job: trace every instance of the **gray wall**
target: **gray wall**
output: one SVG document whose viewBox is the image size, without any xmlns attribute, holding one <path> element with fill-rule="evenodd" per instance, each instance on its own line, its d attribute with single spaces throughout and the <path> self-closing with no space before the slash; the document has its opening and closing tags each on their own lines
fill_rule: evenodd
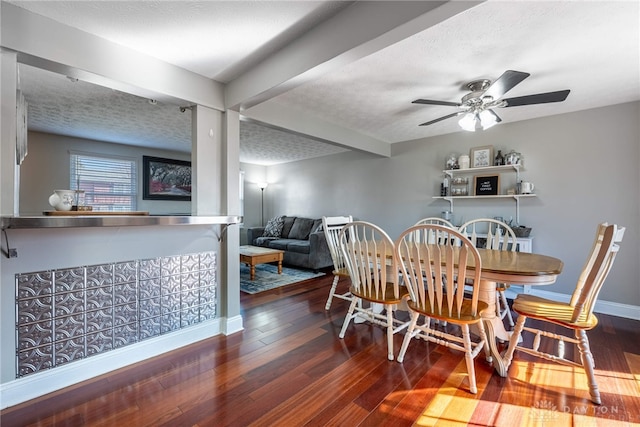
<svg viewBox="0 0 640 427">
<path fill-rule="evenodd" d="M 423 217 L 437 216 L 449 207 L 447 202 L 431 198 L 438 194 L 446 155 L 468 153 L 471 147 L 490 145 L 505 152 L 514 149 L 523 154 L 525 171 L 520 176 L 535 183 L 538 197 L 522 200 L 520 223 L 532 227 L 533 251 L 563 259 L 565 269 L 557 282 L 545 290 L 570 294 L 592 244 L 597 223 L 605 221 L 628 227 L 613 271 L 600 295 L 600 300 L 640 306 L 640 189 L 640 124 L 640 103 L 636 102 L 557 116 L 499 125 L 487 131 L 472 133 L 463 132 L 393 145 L 391 159 L 353 152 L 304 161 L 267 167 L 269 186 L 265 196 L 265 218 L 280 214 L 318 217 L 322 215 L 346 214 L 381 225 L 394 239 L 404 229 Z M 454 207 L 454 220 L 458 222 L 476 217 L 492 216 L 515 217 L 515 202 L 508 200 L 472 200 L 457 202 Z"/>
<path fill-rule="evenodd" d="M 137 211 L 148 211 L 152 214 L 191 214 L 191 203 L 183 201 L 169 201 L 143 200 L 142 157 L 144 155 L 191 161 L 190 153 L 176 152 L 128 146 L 124 145 L 36 132 L 28 132 L 28 154 L 21 167 L 20 188 L 20 215 L 42 215 L 43 211 L 54 209 L 48 204 L 48 199 L 55 189 L 69 189 L 69 152 L 73 151 L 91 154 L 102 154 L 136 159 L 138 163 L 138 190 Z"/>
</svg>

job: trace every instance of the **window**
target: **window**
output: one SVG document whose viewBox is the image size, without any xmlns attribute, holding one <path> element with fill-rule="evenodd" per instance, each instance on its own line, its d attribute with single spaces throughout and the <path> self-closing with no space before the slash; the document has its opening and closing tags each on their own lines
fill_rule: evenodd
<svg viewBox="0 0 640 427">
<path fill-rule="evenodd" d="M 94 211 L 135 211 L 137 203 L 137 174 L 136 161 L 132 159 L 111 157 L 100 155 L 71 153 L 70 160 L 70 188 L 74 190 L 85 190 L 85 204 L 92 206 Z"/>
</svg>

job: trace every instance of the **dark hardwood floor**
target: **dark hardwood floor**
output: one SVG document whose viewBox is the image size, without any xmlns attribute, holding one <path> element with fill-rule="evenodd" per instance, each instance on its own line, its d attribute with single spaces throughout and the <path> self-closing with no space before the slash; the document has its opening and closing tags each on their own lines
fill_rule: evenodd
<svg viewBox="0 0 640 427">
<path fill-rule="evenodd" d="M 332 275 L 255 295 L 241 294 L 245 330 L 230 336 L 218 336 L 2 411 L 0 426 L 409 426 L 413 425 L 474 426 L 623 426 L 640 424 L 640 322 L 601 314 L 600 325 L 589 334 L 596 363 L 596 374 L 604 404 L 595 407 L 590 401 L 585 375 L 581 370 L 546 362 L 518 353 L 506 379 L 498 376 L 481 355 L 476 359 L 478 395 L 469 394 L 464 360 L 460 352 L 413 340 L 403 364 L 386 360 L 386 338 L 381 328 L 364 324 L 351 326 L 342 341 L 337 337 L 348 305 L 337 298 L 328 312 L 324 307 Z M 395 340 L 397 355 L 403 336 L 399 334 Z M 345 280 L 339 286 L 346 290 Z"/>
</svg>

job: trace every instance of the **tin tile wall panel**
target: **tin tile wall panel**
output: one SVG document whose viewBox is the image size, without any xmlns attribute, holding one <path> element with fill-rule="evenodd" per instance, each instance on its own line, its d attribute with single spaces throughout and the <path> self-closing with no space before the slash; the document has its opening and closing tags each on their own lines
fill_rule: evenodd
<svg viewBox="0 0 640 427">
<path fill-rule="evenodd" d="M 64 269 L 55 271 L 55 292 L 56 294 L 75 291 L 84 291 L 85 285 L 84 268 L 75 268 L 73 269 Z"/>
<path fill-rule="evenodd" d="M 19 377 L 52 368 L 53 366 L 53 345 L 47 345 L 39 347 L 25 350 L 18 353 L 17 362 L 18 362 L 17 375 Z"/>
<path fill-rule="evenodd" d="M 53 306 L 53 296 L 45 296 L 45 297 L 25 299 L 18 300 L 17 309 L 18 324 L 24 324 L 48 320 L 52 318 Z"/>
<path fill-rule="evenodd" d="M 134 260 L 129 262 L 125 262 L 119 263 L 114 264 L 114 277 L 113 284 L 134 282 L 137 280 L 137 264 Z"/>
<path fill-rule="evenodd" d="M 139 305 L 140 320 L 142 320 L 161 315 L 161 308 L 160 299 L 158 296 L 157 298 L 143 299 L 140 300 Z"/>
<path fill-rule="evenodd" d="M 156 278 L 160 277 L 160 273 L 161 269 L 160 266 L 161 258 L 155 258 L 151 259 L 140 260 L 138 267 L 139 271 L 138 276 L 140 281 L 148 279 Z"/>
<path fill-rule="evenodd" d="M 114 301 L 114 305 L 124 304 L 135 303 L 138 297 L 137 285 L 135 281 L 134 282 L 124 283 L 117 284 L 113 286 Z"/>
<path fill-rule="evenodd" d="M 138 284 L 139 299 L 146 299 L 159 297 L 161 293 L 161 281 L 159 277 L 156 278 L 144 279 L 141 278 Z"/>
<path fill-rule="evenodd" d="M 114 327 L 113 331 L 114 335 L 114 348 L 118 348 L 138 342 L 138 323 L 131 323 Z"/>
<path fill-rule="evenodd" d="M 203 270 L 215 270 L 217 265 L 216 258 L 216 253 L 214 252 L 205 252 L 200 254 L 200 269 Z"/>
<path fill-rule="evenodd" d="M 113 349 L 113 335 L 112 337 L 113 329 L 108 329 L 92 333 L 86 334 L 86 355 L 89 356 L 105 352 Z"/>
<path fill-rule="evenodd" d="M 84 312 L 85 310 L 85 294 L 83 290 L 73 291 L 75 292 L 55 293 L 54 296 L 54 317 L 59 317 L 71 315 Z"/>
<path fill-rule="evenodd" d="M 105 330 L 113 328 L 113 316 L 114 314 L 113 307 L 109 307 L 97 310 L 89 311 L 85 312 L 86 330 L 87 334 Z"/>
<path fill-rule="evenodd" d="M 110 286 L 113 284 L 113 264 L 106 264 L 104 265 L 98 265 L 90 266 L 86 267 L 86 288 Z"/>
<path fill-rule="evenodd" d="M 86 293 L 86 307 L 85 305 L 86 310 L 90 310 L 103 309 L 109 308 L 113 306 L 113 286 L 108 286 L 106 287 L 97 287 L 87 288 Z"/>
<path fill-rule="evenodd" d="M 85 358 L 85 339 L 83 335 L 82 337 L 75 338 L 62 341 L 56 341 L 54 349 L 55 353 L 55 366 L 60 366 L 64 364 Z"/>
<path fill-rule="evenodd" d="M 139 336 L 140 334 L 140 340 L 151 338 L 158 336 L 162 334 L 162 320 L 160 315 L 155 317 L 145 318 L 141 318 L 140 323 Z"/>
<path fill-rule="evenodd" d="M 83 313 L 62 317 L 58 317 L 54 319 L 54 342 L 85 335 L 85 317 Z"/>
<path fill-rule="evenodd" d="M 187 255 L 181 256 L 181 273 L 197 272 L 200 268 L 199 263 L 200 265 L 200 254 L 191 254 Z"/>
<path fill-rule="evenodd" d="M 180 257 L 162 257 L 161 260 L 161 276 L 177 275 L 180 274 L 180 267 L 181 269 L 180 261 Z"/>
<path fill-rule="evenodd" d="M 53 320 L 43 322 L 31 323 L 19 325 L 17 333 L 18 337 L 17 350 L 21 351 L 26 349 L 38 347 L 50 344 L 53 342 Z"/>
<path fill-rule="evenodd" d="M 55 367 L 187 327 L 216 317 L 217 303 L 216 274 L 216 254 L 211 251 L 202 253 L 70 268 L 52 271 L 16 274 L 16 352 L 17 378 Z"/>
<path fill-rule="evenodd" d="M 45 295 L 50 295 L 53 291 L 53 273 L 49 271 L 44 272 L 38 272 L 25 275 L 19 275 L 17 281 L 17 297 L 20 299 L 35 298 Z"/>
<path fill-rule="evenodd" d="M 181 325 L 181 321 L 180 317 L 181 313 L 178 311 L 174 311 L 176 312 L 164 313 L 160 316 L 161 326 L 161 330 L 162 334 L 174 331 L 180 329 Z"/>
</svg>

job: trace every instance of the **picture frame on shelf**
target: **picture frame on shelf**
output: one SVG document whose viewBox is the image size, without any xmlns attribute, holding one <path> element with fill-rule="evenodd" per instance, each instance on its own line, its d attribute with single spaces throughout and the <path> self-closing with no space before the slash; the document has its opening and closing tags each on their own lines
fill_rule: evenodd
<svg viewBox="0 0 640 427">
<path fill-rule="evenodd" d="M 473 147 L 470 151 L 471 168 L 484 167 L 489 167 L 493 165 L 493 158 L 494 160 L 493 152 L 493 148 L 492 144 L 487 146 Z"/>
<path fill-rule="evenodd" d="M 147 156 L 143 156 L 143 199 L 148 200 L 160 200 L 191 201 L 191 184 L 192 180 L 191 171 L 191 162 L 187 161 L 155 157 Z"/>
<path fill-rule="evenodd" d="M 474 177 L 474 196 L 495 196 L 500 194 L 500 175 L 499 174 L 495 175 L 480 175 Z"/>
</svg>

